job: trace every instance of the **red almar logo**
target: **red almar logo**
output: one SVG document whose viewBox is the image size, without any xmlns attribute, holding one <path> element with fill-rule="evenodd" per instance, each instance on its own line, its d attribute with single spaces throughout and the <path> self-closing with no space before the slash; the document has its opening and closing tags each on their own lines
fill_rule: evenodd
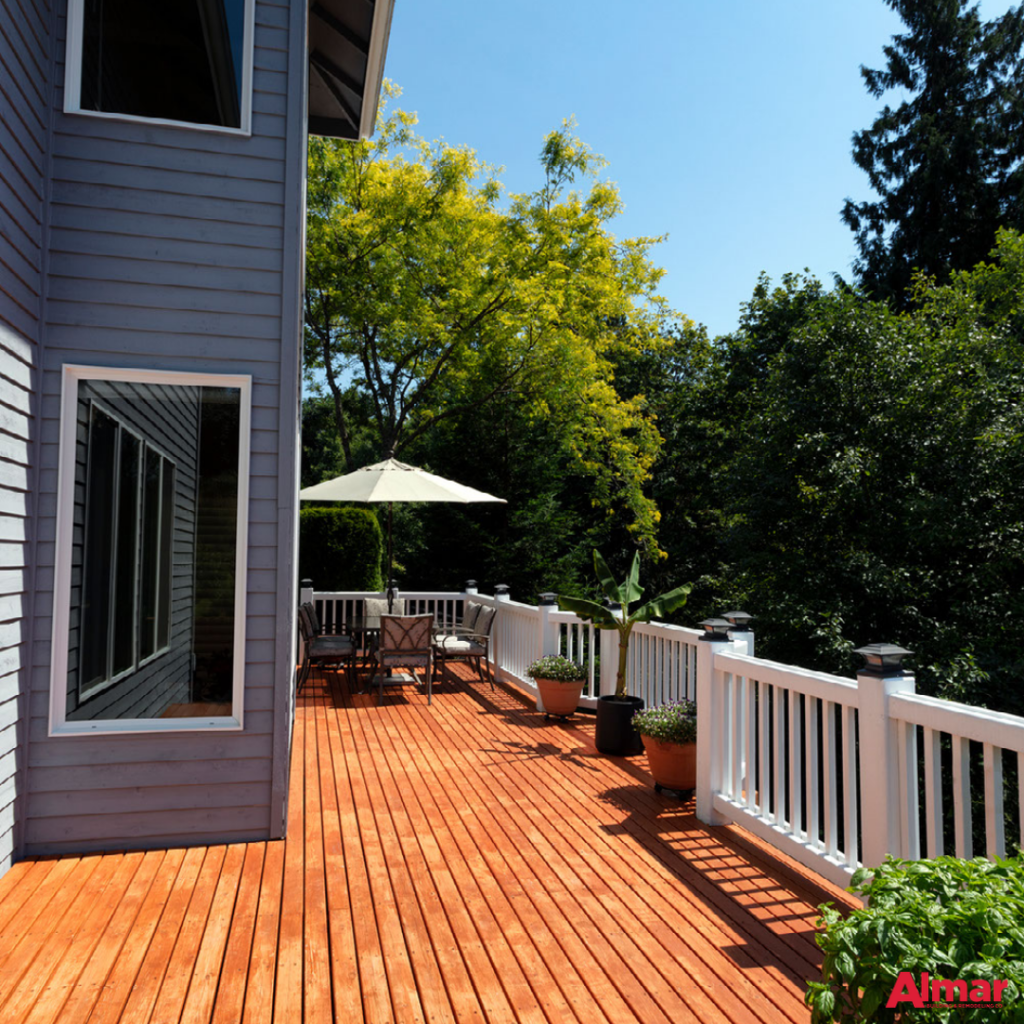
<svg viewBox="0 0 1024 1024">
<path fill-rule="evenodd" d="M 996 980 L 992 982 L 982 979 L 964 980 L 931 979 L 927 972 L 921 974 L 919 987 L 911 972 L 900 972 L 885 1008 L 895 1008 L 901 1003 L 909 1003 L 916 1008 L 922 1008 L 929 1002 L 959 1003 L 974 1007 L 1001 1005 L 1003 992 L 1010 982 L 1006 980 Z"/>
</svg>

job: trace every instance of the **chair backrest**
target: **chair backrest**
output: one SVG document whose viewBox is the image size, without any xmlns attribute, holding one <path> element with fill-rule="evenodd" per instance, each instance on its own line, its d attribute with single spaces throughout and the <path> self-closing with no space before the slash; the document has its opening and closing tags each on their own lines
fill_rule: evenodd
<svg viewBox="0 0 1024 1024">
<path fill-rule="evenodd" d="M 489 637 L 496 617 L 497 609 L 485 606 L 481 606 L 474 627 L 474 631 L 478 634 Z"/>
<path fill-rule="evenodd" d="M 471 601 L 465 603 L 462 621 L 462 626 L 471 631 L 475 626 L 480 612 L 483 606 L 477 602 Z"/>
<path fill-rule="evenodd" d="M 310 618 L 309 612 L 307 604 L 300 604 L 298 612 L 298 618 L 299 626 L 303 641 L 308 642 L 314 639 L 317 634 L 313 626 L 313 622 Z"/>
<path fill-rule="evenodd" d="M 315 637 L 321 635 L 322 629 L 315 611 L 315 605 L 311 602 L 305 602 L 300 605 L 300 610 L 304 610 L 310 627 Z"/>
<path fill-rule="evenodd" d="M 381 653 L 395 653 L 430 652 L 434 623 L 433 615 L 398 616 L 385 614 L 381 616 L 380 644 L 379 649 Z"/>
<path fill-rule="evenodd" d="M 393 603 L 393 609 L 389 613 L 387 599 L 371 598 L 366 598 L 364 601 L 364 616 L 368 619 L 390 614 L 401 616 L 405 614 L 405 601 L 401 598 L 396 598 Z"/>
</svg>

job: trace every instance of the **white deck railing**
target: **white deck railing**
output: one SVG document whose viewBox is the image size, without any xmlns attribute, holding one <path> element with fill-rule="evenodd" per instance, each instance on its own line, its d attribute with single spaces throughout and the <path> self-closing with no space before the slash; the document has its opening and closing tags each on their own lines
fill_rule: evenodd
<svg viewBox="0 0 1024 1024">
<path fill-rule="evenodd" d="M 897 674 L 886 678 L 864 673 L 851 680 L 751 657 L 752 635 L 736 633 L 727 641 L 704 642 L 700 632 L 662 623 L 635 626 L 627 666 L 627 689 L 650 706 L 688 698 L 699 703 L 697 815 L 708 824 L 738 823 L 832 881 L 845 886 L 856 867 L 879 864 L 887 853 L 912 859 L 951 852 L 967 858 L 982 848 L 990 858 L 1008 854 L 1007 810 L 1014 823 L 1009 845 L 1024 844 L 1024 719 L 915 694 L 913 678 Z M 432 612 L 443 626 L 459 620 L 468 599 L 499 609 L 493 626 L 491 660 L 495 675 L 537 696 L 526 667 L 544 654 L 562 653 L 585 665 L 589 676 L 580 707 L 594 709 L 600 696 L 613 693 L 617 663 L 617 634 L 599 630 L 553 605 L 534 606 L 472 592 L 403 592 L 407 612 Z M 345 621 L 361 613 L 363 600 L 381 593 L 315 593 L 308 591 L 327 630 L 343 632 Z"/>
<path fill-rule="evenodd" d="M 977 805 L 984 815 L 985 853 L 990 857 L 1004 857 L 1008 853 L 1005 827 L 1007 795 L 1017 804 L 1018 829 L 1011 841 L 1024 847 L 1024 766 L 1024 720 L 1018 717 L 905 692 L 889 697 L 889 712 L 896 734 L 897 773 L 906 811 L 901 841 L 901 855 L 910 859 L 951 853 L 967 859 L 975 855 L 973 807 Z M 954 847 L 947 850 L 944 812 L 948 806 L 943 790 L 950 789 Z M 1007 794 L 1004 777 L 1004 762 L 1009 765 L 1015 778 L 1014 792 Z M 981 780 L 980 793 L 972 790 L 972 778 Z M 918 802 L 924 798 L 924 828 Z M 951 771 L 943 772 L 943 759 L 949 759 Z"/>
</svg>

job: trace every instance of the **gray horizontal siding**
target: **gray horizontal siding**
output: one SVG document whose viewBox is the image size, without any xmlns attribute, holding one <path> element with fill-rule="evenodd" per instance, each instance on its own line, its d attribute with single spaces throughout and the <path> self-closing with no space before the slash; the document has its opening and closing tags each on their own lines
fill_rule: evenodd
<svg viewBox="0 0 1024 1024">
<path fill-rule="evenodd" d="M 40 341 L 47 112 L 45 100 L 49 65 L 48 9 L 42 0 L 0 0 L 0 200 L 0 875 L 7 869 L 23 843 L 22 824 L 28 677 L 30 672 L 32 593 L 33 451 L 37 436 L 36 396 Z"/>
<path fill-rule="evenodd" d="M 288 691 L 278 639 L 282 617 L 291 618 L 290 550 L 280 550 L 280 468 L 277 450 L 281 417 L 294 418 L 298 396 L 290 365 L 298 359 L 298 319 L 285 316 L 284 280 L 302 261 L 298 247 L 285 252 L 285 230 L 301 209 L 302 165 L 289 167 L 286 157 L 302 132 L 302 97 L 294 92 L 294 68 L 305 64 L 303 33 L 291 31 L 304 14 L 305 2 L 257 2 L 252 137 L 63 114 L 64 3 L 58 3 L 44 349 L 41 378 L 36 630 L 29 710 L 29 764 L 26 850 L 40 853 L 252 839 L 279 834 L 281 810 L 271 792 L 281 774 L 279 690 Z M 52 620 L 61 369 L 65 363 L 248 374 L 253 377 L 252 456 L 243 732 L 204 731 L 94 737 L 48 736 L 50 632 Z"/>
</svg>

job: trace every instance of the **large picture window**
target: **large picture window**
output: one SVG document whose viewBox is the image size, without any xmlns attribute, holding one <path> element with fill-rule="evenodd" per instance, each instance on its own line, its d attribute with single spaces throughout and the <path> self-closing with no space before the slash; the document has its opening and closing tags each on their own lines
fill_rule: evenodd
<svg viewBox="0 0 1024 1024">
<path fill-rule="evenodd" d="M 144 731 L 201 727 L 240 728 L 244 651 L 244 595 L 247 509 L 249 378 L 66 367 L 63 398 L 58 517 L 57 571 L 51 716 L 53 732 Z"/>
<path fill-rule="evenodd" d="M 69 0 L 65 98 L 65 110 L 246 132 L 250 131 L 254 0 L 167 0 L 157 3 L 134 0 Z"/>
</svg>

